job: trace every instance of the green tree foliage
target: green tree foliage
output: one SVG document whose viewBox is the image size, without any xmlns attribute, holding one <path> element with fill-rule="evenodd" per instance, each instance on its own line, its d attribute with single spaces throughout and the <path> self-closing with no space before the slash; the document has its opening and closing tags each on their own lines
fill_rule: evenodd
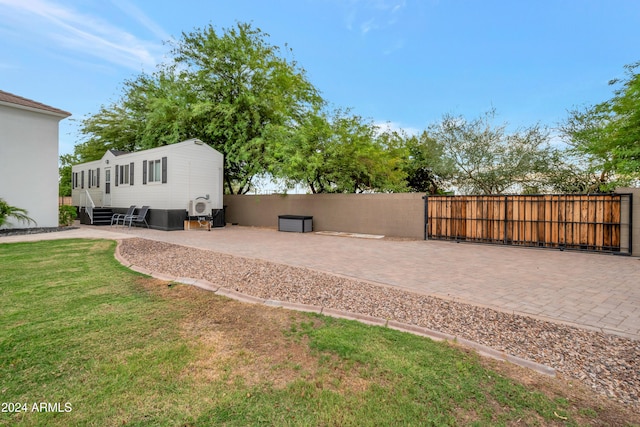
<svg viewBox="0 0 640 427">
<path fill-rule="evenodd" d="M 570 111 L 568 118 L 561 128 L 563 132 L 569 139 L 574 154 L 582 155 L 586 160 L 590 172 L 598 174 L 599 180 L 599 190 L 608 190 L 618 185 L 627 185 L 640 179 L 640 75 L 638 71 L 640 62 L 625 66 L 626 76 L 624 80 L 614 79 L 609 83 L 614 86 L 619 85 L 614 91 L 614 96 L 609 100 L 591 107 Z"/>
<path fill-rule="evenodd" d="M 507 134 L 506 125 L 494 125 L 495 111 L 489 111 L 477 119 L 469 120 L 459 116 L 445 115 L 441 122 L 428 127 L 426 141 L 433 140 L 432 144 L 437 148 L 431 152 L 440 157 L 434 164 L 442 167 L 443 175 L 448 177 L 449 184 L 460 192 L 468 194 L 499 194 L 511 192 L 528 192 L 541 190 L 545 187 L 554 157 L 554 151 L 548 143 L 548 133 L 538 126 L 526 128 Z"/>
<path fill-rule="evenodd" d="M 404 167 L 407 174 L 407 184 L 410 190 L 414 192 L 425 192 L 429 194 L 444 194 L 453 176 L 454 170 L 452 162 L 448 159 L 444 157 L 443 147 L 426 132 L 422 132 L 421 136 L 410 136 L 405 138 L 405 145 L 409 155 Z"/>
<path fill-rule="evenodd" d="M 401 169 L 404 152 L 403 139 L 392 133 L 380 133 L 374 124 L 346 111 L 338 110 L 330 117 L 324 112 L 317 111 L 306 115 L 298 125 L 283 132 L 272 132 L 269 136 L 280 143 L 273 146 L 270 172 L 273 176 L 285 179 L 289 184 L 304 183 L 312 193 L 396 192 L 405 190 L 405 172 Z"/>
<path fill-rule="evenodd" d="M 59 195 L 60 197 L 72 195 L 72 165 L 78 162 L 76 156 L 69 154 L 64 155 L 60 156 L 59 179 Z"/>
<path fill-rule="evenodd" d="M 268 34 L 247 24 L 240 23 L 220 34 L 211 26 L 182 34 L 182 38 L 174 45 L 170 62 L 159 67 L 153 75 L 143 74 L 125 83 L 123 97 L 84 120 L 80 130 L 87 138 L 75 151 L 79 162 L 99 159 L 107 148 L 132 151 L 164 145 L 195 137 L 199 138 L 225 155 L 225 179 L 227 192 L 244 193 L 248 191 L 255 176 L 268 172 L 269 166 L 267 153 L 274 150 L 269 145 L 277 141 L 265 138 L 265 133 L 278 134 L 302 122 L 309 111 L 320 108 L 324 103 L 318 92 L 295 61 L 284 58 L 279 48 L 267 43 Z"/>
<path fill-rule="evenodd" d="M 269 154 L 271 158 L 269 172 L 271 176 L 284 180 L 288 187 L 301 183 L 307 186 L 312 193 L 322 193 L 330 191 L 332 186 L 331 177 L 330 159 L 334 156 L 332 140 L 332 127 L 330 121 L 323 112 L 315 111 L 304 116 L 296 126 L 287 129 L 279 128 L 269 128 L 267 138 L 278 142 L 271 147 Z"/>
<path fill-rule="evenodd" d="M 405 174 L 401 166 L 401 141 L 393 133 L 384 133 L 377 135 L 377 127 L 358 116 L 336 114 L 332 121 L 333 139 L 329 167 L 332 172 L 332 182 L 335 186 L 335 191 L 355 193 L 369 191 L 388 192 L 403 191 Z"/>
</svg>

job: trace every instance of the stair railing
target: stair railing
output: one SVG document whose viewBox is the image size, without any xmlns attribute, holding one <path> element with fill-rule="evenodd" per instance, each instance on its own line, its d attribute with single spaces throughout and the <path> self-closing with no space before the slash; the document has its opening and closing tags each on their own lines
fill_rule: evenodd
<svg viewBox="0 0 640 427">
<path fill-rule="evenodd" d="M 89 217 L 90 221 L 90 224 L 93 224 L 93 210 L 96 206 L 89 192 L 85 188 L 85 190 L 81 195 L 81 206 L 84 206 L 86 212 Z"/>
</svg>

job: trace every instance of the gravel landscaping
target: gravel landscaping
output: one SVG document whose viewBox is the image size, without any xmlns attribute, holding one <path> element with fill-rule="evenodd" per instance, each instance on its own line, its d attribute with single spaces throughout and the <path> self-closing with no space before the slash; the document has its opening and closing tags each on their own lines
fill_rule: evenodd
<svg viewBox="0 0 640 427">
<path fill-rule="evenodd" d="M 549 366 L 565 376 L 582 381 L 595 391 L 640 410 L 640 341 L 503 312 L 376 285 L 303 268 L 232 256 L 211 251 L 137 238 L 121 241 L 120 253 L 128 262 L 152 271 L 173 276 L 207 280 L 217 285 L 259 298 L 305 304 L 337 309 L 420 326 L 470 340 L 516 356 Z"/>
<path fill-rule="evenodd" d="M 79 227 L 67 226 L 62 226 L 58 227 L 43 227 L 21 228 L 10 228 L 0 229 L 0 237 L 5 236 L 25 235 L 47 233 L 64 231 L 69 230 L 77 229 Z"/>
</svg>

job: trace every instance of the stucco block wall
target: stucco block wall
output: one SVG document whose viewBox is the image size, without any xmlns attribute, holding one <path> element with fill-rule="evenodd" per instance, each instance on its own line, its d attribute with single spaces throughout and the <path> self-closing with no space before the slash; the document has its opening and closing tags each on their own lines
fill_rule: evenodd
<svg viewBox="0 0 640 427">
<path fill-rule="evenodd" d="M 224 195 L 226 222 L 248 226 L 253 226 L 277 228 L 279 215 L 306 215 L 313 216 L 313 231 L 333 231 L 383 235 L 393 237 L 404 237 L 420 239 L 424 238 L 424 202 L 422 193 L 400 193 L 396 194 L 326 194 L 304 195 Z"/>
<path fill-rule="evenodd" d="M 11 205 L 28 210 L 28 215 L 36 221 L 38 227 L 58 227 L 58 128 L 60 117 L 0 105 L 0 197 Z M 32 227 L 35 225 L 10 220 L 10 226 L 16 228 Z"/>
</svg>

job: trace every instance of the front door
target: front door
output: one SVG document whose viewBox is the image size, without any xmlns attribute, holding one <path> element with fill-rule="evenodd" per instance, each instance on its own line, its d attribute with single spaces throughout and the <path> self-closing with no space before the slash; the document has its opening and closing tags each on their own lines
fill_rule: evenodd
<svg viewBox="0 0 640 427">
<path fill-rule="evenodd" d="M 104 206 L 111 206 L 111 169 L 112 168 L 109 167 L 105 168 L 105 182 L 104 193 L 103 202 Z"/>
</svg>

